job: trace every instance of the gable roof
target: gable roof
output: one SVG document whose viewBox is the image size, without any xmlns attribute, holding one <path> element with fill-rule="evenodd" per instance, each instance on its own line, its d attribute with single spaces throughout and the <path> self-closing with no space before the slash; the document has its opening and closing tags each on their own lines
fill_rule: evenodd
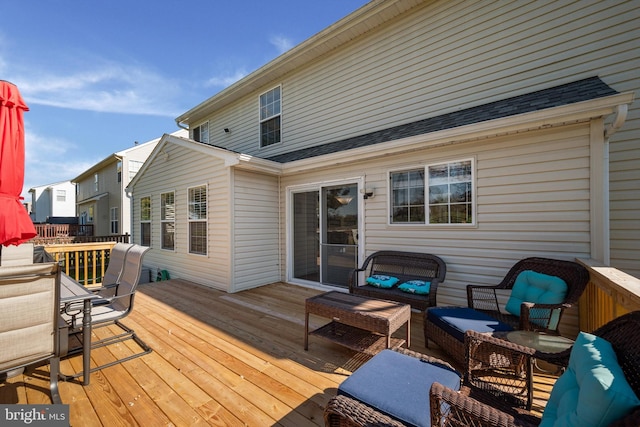
<svg viewBox="0 0 640 427">
<path fill-rule="evenodd" d="M 283 163 L 334 153 L 350 149 L 364 147 L 376 144 L 457 127 L 541 110 L 617 94 L 619 93 L 611 88 L 598 77 L 591 77 L 582 80 L 505 99 L 433 117 L 346 139 L 290 152 L 266 158 L 268 160 Z"/>
</svg>

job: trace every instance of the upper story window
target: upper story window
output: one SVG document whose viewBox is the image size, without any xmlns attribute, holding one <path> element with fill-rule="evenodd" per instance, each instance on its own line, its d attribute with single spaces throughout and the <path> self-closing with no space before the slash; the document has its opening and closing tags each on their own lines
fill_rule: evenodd
<svg viewBox="0 0 640 427">
<path fill-rule="evenodd" d="M 193 140 L 200 142 L 207 143 L 209 143 L 209 124 L 210 123 L 206 122 L 198 126 L 193 129 Z"/>
<path fill-rule="evenodd" d="M 207 187 L 204 185 L 188 189 L 189 234 L 189 253 L 207 255 Z"/>
<path fill-rule="evenodd" d="M 122 182 L 122 161 L 118 161 L 117 164 L 117 182 Z"/>
<path fill-rule="evenodd" d="M 119 221 L 118 208 L 116 207 L 111 207 L 110 210 L 110 230 L 111 234 L 118 234 L 119 232 Z"/>
<path fill-rule="evenodd" d="M 260 98 L 260 146 L 264 147 L 281 142 L 281 87 L 277 87 L 259 96 Z"/>
<path fill-rule="evenodd" d="M 61 202 L 65 202 L 66 200 L 66 190 L 56 190 L 56 201 Z"/>
<path fill-rule="evenodd" d="M 140 222 L 141 244 L 143 246 L 151 246 L 151 197 L 147 196 L 145 197 L 141 197 L 140 202 Z"/>
<path fill-rule="evenodd" d="M 474 200 L 474 162 L 470 159 L 452 162 L 430 165 L 425 168 L 419 168 L 394 172 L 390 173 L 390 184 L 391 202 L 390 223 L 395 224 L 471 224 L 475 223 Z"/>
<path fill-rule="evenodd" d="M 141 161 L 129 160 L 128 165 L 128 178 L 129 182 L 132 180 L 141 168 L 144 162 Z"/>
<path fill-rule="evenodd" d="M 171 192 L 169 193 L 161 193 L 161 248 L 173 250 L 174 248 L 175 224 L 175 193 Z"/>
<path fill-rule="evenodd" d="M 99 176 L 96 172 L 96 174 L 94 174 L 94 190 L 96 193 L 99 189 Z"/>
</svg>

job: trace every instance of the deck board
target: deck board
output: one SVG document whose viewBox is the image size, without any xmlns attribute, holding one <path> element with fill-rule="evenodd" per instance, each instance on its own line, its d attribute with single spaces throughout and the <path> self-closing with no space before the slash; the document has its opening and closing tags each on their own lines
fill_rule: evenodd
<svg viewBox="0 0 640 427">
<path fill-rule="evenodd" d="M 71 426 L 195 426 L 202 425 L 225 426 L 324 426 L 322 413 L 327 401 L 334 395 L 339 384 L 369 357 L 315 337 L 310 337 L 308 352 L 304 351 L 304 300 L 322 291 L 279 283 L 233 294 L 226 293 L 178 279 L 141 285 L 138 289 L 134 310 L 123 322 L 134 330 L 153 349 L 153 353 L 92 373 L 90 386 L 83 387 L 80 380 L 60 382 L 62 401 L 70 405 Z M 43 365 L 10 379 L 0 387 L 0 403 L 48 404 L 48 365 Z M 127 342 L 92 351 L 92 367 L 140 350 L 134 342 Z M 437 348 L 425 349 L 421 314 L 413 311 L 411 321 L 412 349 L 446 359 Z M 556 377 L 538 376 L 536 380 L 536 405 L 539 410 Z M 82 364 L 80 355 L 62 360 L 61 369 L 66 374 L 79 371 Z M 329 320 L 311 315 L 310 328 L 319 327 Z M 108 328 L 94 329 L 95 338 L 114 333 Z M 396 334 L 405 334 L 402 328 Z"/>
</svg>

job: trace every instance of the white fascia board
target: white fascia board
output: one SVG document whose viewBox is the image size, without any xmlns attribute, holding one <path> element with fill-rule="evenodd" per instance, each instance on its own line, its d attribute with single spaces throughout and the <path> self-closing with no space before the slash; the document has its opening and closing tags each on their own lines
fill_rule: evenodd
<svg viewBox="0 0 640 427">
<path fill-rule="evenodd" d="M 281 164 L 279 163 L 246 154 L 234 152 L 223 148 L 213 146 L 187 139 L 170 135 L 166 135 L 163 139 L 166 143 L 171 143 L 200 153 L 206 155 L 214 157 L 224 161 L 225 166 L 230 167 L 236 167 L 249 170 L 266 172 L 272 174 L 280 174 L 281 170 Z"/>
<path fill-rule="evenodd" d="M 376 158 L 440 146 L 454 144 L 491 137 L 589 120 L 593 118 L 606 116 L 614 113 L 619 105 L 633 103 L 634 92 L 627 92 L 597 99 L 579 102 L 533 112 L 480 122 L 472 124 L 414 136 L 353 149 L 286 163 L 282 167 L 282 174 L 287 174 L 307 171 Z"/>
</svg>

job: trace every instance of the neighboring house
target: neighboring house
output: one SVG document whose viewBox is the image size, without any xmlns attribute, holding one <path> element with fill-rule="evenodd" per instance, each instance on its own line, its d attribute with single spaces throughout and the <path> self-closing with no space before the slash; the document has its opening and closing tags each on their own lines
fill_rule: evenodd
<svg viewBox="0 0 640 427">
<path fill-rule="evenodd" d="M 92 224 L 94 228 L 94 235 L 99 236 L 131 234 L 131 209 L 130 200 L 125 191 L 127 185 L 139 170 L 159 141 L 159 138 L 112 154 L 71 180 L 77 184 L 77 213 L 80 224 Z M 180 130 L 171 135 L 178 136 L 185 136 L 188 132 Z"/>
<path fill-rule="evenodd" d="M 29 189 L 29 193 L 31 194 L 30 213 L 31 218 L 34 223 L 46 223 L 50 217 L 75 217 L 76 189 L 75 184 L 70 181 L 65 181 L 34 187 Z"/>
<path fill-rule="evenodd" d="M 559 1 L 513 2 L 397 0 L 373 1 L 175 119 L 190 130 L 190 139 L 165 134 L 132 184 L 134 241 L 153 247 L 144 261 L 180 277 L 231 292 L 282 280 L 303 285 L 346 286 L 349 271 L 374 251 L 388 249 L 433 253 L 443 258 L 448 268 L 445 284 L 438 289 L 438 304 L 466 305 L 466 283 L 496 284 L 517 260 L 531 255 L 563 259 L 593 258 L 640 277 L 640 109 L 633 99 L 640 86 L 640 2 Z M 575 312 L 566 317 L 574 329 L 577 325 Z"/>
</svg>

